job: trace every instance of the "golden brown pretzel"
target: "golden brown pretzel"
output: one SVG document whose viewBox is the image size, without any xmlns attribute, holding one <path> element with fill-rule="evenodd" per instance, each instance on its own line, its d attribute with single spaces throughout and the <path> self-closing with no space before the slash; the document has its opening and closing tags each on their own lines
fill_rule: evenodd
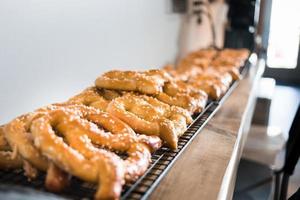
<svg viewBox="0 0 300 200">
<path fill-rule="evenodd" d="M 194 67 L 203 68 L 207 68 L 211 62 L 211 60 L 206 58 L 200 58 L 190 57 L 187 57 L 183 58 L 183 59 L 179 61 L 177 68 L 180 69 L 184 69 L 188 68 L 188 70 L 191 66 Z"/>
<path fill-rule="evenodd" d="M 10 146 L 14 150 L 13 152 L 15 156 L 13 161 L 16 162 L 15 159 L 17 160 L 17 164 L 19 164 L 14 167 L 23 167 L 26 176 L 30 179 L 34 179 L 37 175 L 37 169 L 43 171 L 47 171 L 47 174 L 45 184 L 48 190 L 57 192 L 63 190 L 68 183 L 65 174 L 58 169 L 54 172 L 58 173 L 51 173 L 52 168 L 49 168 L 49 163 L 47 159 L 43 157 L 33 144 L 32 137 L 30 130 L 30 126 L 32 121 L 44 113 L 57 108 L 57 106 L 49 106 L 40 109 L 35 112 L 26 114 L 19 117 L 13 120 L 9 123 L 3 127 L 3 133 Z M 58 179 L 61 181 L 51 182 Z M 3 164 L 10 165 L 7 162 Z"/>
<path fill-rule="evenodd" d="M 185 110 L 175 106 L 170 106 L 154 98 L 144 95 L 127 94 L 114 100 L 108 105 L 107 111 L 112 114 L 131 126 L 136 132 L 147 135 L 156 135 L 163 139 L 167 144 L 171 148 L 176 150 L 178 138 L 186 129 L 187 124 L 191 123 L 192 120 L 189 113 Z"/>
<path fill-rule="evenodd" d="M 0 126 L 0 169 L 8 169 L 21 168 L 22 166 L 22 162 L 21 158 L 17 155 L 16 150 L 17 149 L 11 149 L 6 140 L 4 136 L 3 126 Z"/>
<path fill-rule="evenodd" d="M 217 71 L 224 73 L 228 72 L 234 80 L 240 79 L 240 73 L 238 68 L 243 65 L 245 61 L 249 55 L 249 51 L 245 49 L 225 49 L 220 51 L 212 50 L 201 50 L 191 53 L 184 58 L 180 61 L 177 67 L 177 71 L 180 69 L 185 71 L 189 71 L 193 74 L 196 72 L 191 72 L 196 67 L 203 69 L 207 69 L 213 67 Z"/>
<path fill-rule="evenodd" d="M 121 190 L 123 182 L 123 167 L 119 158 L 115 155 L 105 150 L 101 150 L 94 147 L 85 133 L 86 129 L 80 124 L 80 119 L 74 120 L 74 116 L 63 110 L 55 110 L 47 115 L 40 117 L 32 123 L 31 129 L 35 144 L 43 154 L 61 168 L 78 177 L 86 181 L 98 183 L 97 182 L 101 181 L 101 187 L 98 189 L 96 197 L 101 198 L 117 198 Z M 56 135 L 52 127 L 55 125 L 55 130 L 60 132 L 63 136 L 64 140 Z M 64 142 L 67 141 L 69 145 Z"/>
<path fill-rule="evenodd" d="M 139 138 L 135 134 L 128 126 L 116 118 L 108 114 L 92 108 L 83 106 L 72 106 L 53 110 L 33 121 L 31 129 L 35 144 L 41 151 L 48 158 L 61 168 L 75 176 L 87 181 L 96 183 L 100 181 L 101 185 L 95 197 L 103 199 L 110 198 L 118 198 L 120 194 L 122 185 L 124 184 L 124 175 L 127 180 L 133 180 L 144 173 L 148 166 L 151 158 L 151 151 L 160 147 L 161 143 L 158 137 Z M 98 145 L 105 148 L 128 153 L 128 157 L 124 162 L 115 154 L 106 150 L 93 146 Z M 63 141 L 56 133 L 60 133 L 64 139 Z M 102 129 L 99 129 L 100 126 L 111 132 L 106 132 Z"/>
<path fill-rule="evenodd" d="M 238 49 L 232 49 L 226 48 L 228 49 L 223 49 L 218 55 L 218 57 L 229 58 L 242 61 L 243 60 L 245 61 L 249 56 L 250 52 L 249 50 L 244 48 Z"/>
<path fill-rule="evenodd" d="M 15 155 L 14 151 L 0 151 L 0 169 L 14 169 L 21 168 L 23 165 L 21 158 L 16 154 Z"/>
<path fill-rule="evenodd" d="M 145 76 L 150 76 L 156 78 L 159 83 L 160 81 L 164 83 L 165 82 L 171 81 L 172 79 L 172 78 L 165 70 L 157 69 L 151 69 L 153 70 L 149 70 L 141 72 L 141 73 L 147 75 Z"/>
<path fill-rule="evenodd" d="M 69 99 L 66 103 L 69 104 L 81 104 L 83 105 L 95 107 L 103 111 L 105 111 L 107 106 L 109 102 L 101 95 L 97 89 L 98 88 L 91 87 L 84 90 L 84 91 L 77 95 Z"/>
<path fill-rule="evenodd" d="M 3 126 L 0 126 L 0 151 L 11 150 L 9 145 L 8 144 L 4 136 L 3 127 L 5 126 L 1 125 Z"/>
<path fill-rule="evenodd" d="M 249 54 L 249 50 L 245 49 L 225 49 L 221 51 L 220 51 L 217 57 L 212 61 L 211 65 L 214 66 L 232 67 L 240 68 L 240 67 L 244 65 L 246 59 L 248 58 Z"/>
<path fill-rule="evenodd" d="M 163 92 L 158 93 L 160 94 L 155 95 L 156 98 L 165 103 L 176 106 L 181 107 L 187 110 L 192 114 L 196 112 L 201 112 L 205 107 L 207 100 L 208 97 L 206 93 L 198 88 L 197 90 L 190 85 L 185 82 L 181 81 L 177 81 L 175 82 L 169 82 L 165 84 L 163 88 Z"/>
<path fill-rule="evenodd" d="M 65 187 L 69 186 L 70 177 L 69 174 L 63 171 L 54 164 L 55 163 L 50 162 L 48 167 L 47 172 L 45 183 L 45 186 L 49 191 L 54 192 L 58 192 L 62 191 Z"/>
<path fill-rule="evenodd" d="M 40 114 L 39 112 L 35 113 L 29 113 L 25 115 L 23 115 L 13 120 L 9 123 L 3 127 L 5 138 L 9 144 L 13 149 L 16 148 L 16 150 L 21 157 L 25 160 L 30 162 L 25 164 L 25 170 L 29 168 L 28 167 L 29 163 L 33 165 L 36 168 L 42 171 L 46 171 L 48 167 L 48 162 L 46 158 L 42 156 L 38 150 L 35 147 L 32 140 L 30 131 L 29 129 L 31 121 L 38 115 Z M 28 173 L 26 174 L 31 177 L 28 178 L 33 178 L 37 174 L 33 173 Z"/>
<path fill-rule="evenodd" d="M 113 70 L 105 73 L 101 76 L 96 79 L 95 84 L 97 88 L 101 88 L 117 90 L 131 91 L 135 91 L 147 94 L 155 94 L 162 90 L 162 87 L 167 78 L 164 73 L 163 73 L 158 70 L 152 70 L 144 72 L 124 71 Z"/>
<path fill-rule="evenodd" d="M 74 104 L 84 105 L 89 106 L 105 111 L 110 101 L 115 98 L 122 95 L 121 92 L 111 90 L 103 89 L 98 89 L 95 87 L 89 87 L 79 94 L 69 99 L 65 104 L 69 105 Z"/>
<path fill-rule="evenodd" d="M 197 51 L 195 51 L 187 55 L 187 57 L 192 58 L 205 58 L 209 60 L 212 60 L 217 56 L 218 52 L 217 50 L 213 49 L 201 49 Z"/>
<path fill-rule="evenodd" d="M 220 72 L 213 69 L 209 68 L 202 74 L 192 78 L 189 82 L 189 83 L 193 85 L 193 87 L 204 90 L 212 99 L 219 99 L 228 89 L 232 81 L 232 76 L 228 73 L 227 72 L 221 73 Z"/>
<path fill-rule="evenodd" d="M 203 72 L 202 68 L 195 66 L 191 65 L 180 65 L 175 68 L 171 65 L 167 65 L 165 66 L 164 66 L 163 70 L 170 74 L 173 80 L 171 81 L 186 81 L 190 79 L 192 77 L 202 73 Z"/>
<path fill-rule="evenodd" d="M 239 69 L 239 68 L 232 66 L 233 67 L 229 66 L 225 66 L 222 65 L 218 66 L 212 66 L 214 70 L 218 71 L 220 73 L 224 74 L 229 73 L 231 76 L 233 80 L 237 80 L 241 79 L 241 75 Z"/>
<path fill-rule="evenodd" d="M 178 73 L 178 72 L 175 68 L 175 66 L 171 64 L 168 64 L 164 66 L 163 69 L 166 72 L 171 76 L 173 80 L 181 80 L 186 81 L 188 79 L 188 75 L 185 73 Z"/>
</svg>

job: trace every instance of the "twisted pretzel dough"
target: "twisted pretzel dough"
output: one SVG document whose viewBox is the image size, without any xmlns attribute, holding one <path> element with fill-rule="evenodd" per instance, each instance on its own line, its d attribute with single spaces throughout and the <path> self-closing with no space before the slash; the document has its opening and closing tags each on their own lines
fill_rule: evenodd
<svg viewBox="0 0 300 200">
<path fill-rule="evenodd" d="M 19 117 L 15 119 L 6 125 L 4 127 L 4 134 L 6 139 L 11 147 L 16 148 L 19 155 L 25 160 L 29 162 L 25 165 L 31 164 L 38 169 L 42 171 L 46 171 L 48 167 L 48 162 L 46 158 L 42 156 L 38 150 L 34 146 L 31 138 L 31 134 L 29 130 L 30 124 L 33 119 L 41 113 L 39 112 L 35 113 L 30 113 Z M 30 173 L 26 173 L 28 174 L 29 178 L 34 178 L 35 174 L 34 173 L 31 177 Z M 28 169 L 28 167 L 24 169 Z"/>
<path fill-rule="evenodd" d="M 230 86 L 232 79 L 231 75 L 228 73 L 221 73 L 217 71 L 212 69 L 208 69 L 202 74 L 190 80 L 189 83 L 190 83 L 196 88 L 204 90 L 212 99 L 220 99 L 221 96 L 227 91 Z"/>
<path fill-rule="evenodd" d="M 196 66 L 184 65 L 178 65 L 177 68 L 173 68 L 175 67 L 171 65 L 167 65 L 162 69 L 165 71 L 170 74 L 171 78 L 172 76 L 173 81 L 188 81 L 191 77 L 196 76 L 202 73 L 204 73 L 203 72 L 202 68 Z"/>
<path fill-rule="evenodd" d="M 131 126 L 136 132 L 147 135 L 154 135 L 158 136 L 164 140 L 170 148 L 175 149 L 177 148 L 178 137 L 183 134 L 186 129 L 187 124 L 191 123 L 192 119 L 188 112 L 185 110 L 175 106 L 170 106 L 154 98 L 144 95 L 139 96 L 132 94 L 127 94 L 113 100 L 108 106 L 107 111 Z"/>
<path fill-rule="evenodd" d="M 250 53 L 249 50 L 244 48 L 240 49 L 232 49 L 226 48 L 228 49 L 224 49 L 221 51 L 220 52 L 218 56 L 220 58 L 229 58 L 233 60 L 237 60 L 244 61 L 248 58 Z"/>
<path fill-rule="evenodd" d="M 211 68 L 220 73 L 224 74 L 229 73 L 232 77 L 233 80 L 238 80 L 241 76 L 238 68 L 244 65 L 244 61 L 249 57 L 249 51 L 245 49 L 225 49 L 220 51 L 212 50 L 201 50 L 191 53 L 181 60 L 177 66 L 177 70 L 191 71 L 196 68 L 200 68 L 204 70 L 211 69 Z M 195 74 L 195 72 L 192 73 Z M 206 72 L 201 72 L 204 73 Z"/>
<path fill-rule="evenodd" d="M 179 73 L 178 70 L 175 69 L 173 65 L 169 64 L 167 66 L 166 64 L 163 68 L 163 70 L 169 74 L 171 76 L 173 80 L 177 81 L 181 80 L 184 81 L 188 80 L 188 76 L 189 78 L 187 71 L 186 71 L 183 73 Z"/>
<path fill-rule="evenodd" d="M 163 92 L 159 93 L 155 97 L 161 101 L 170 105 L 181 107 L 187 110 L 192 114 L 196 112 L 201 112 L 204 108 L 207 102 L 207 98 L 208 98 L 207 94 L 203 91 L 199 89 L 197 90 L 186 83 L 182 81 L 178 81 L 174 82 L 169 82 L 165 84 L 163 88 Z"/>
<path fill-rule="evenodd" d="M 101 182 L 101 186 L 99 187 L 95 197 L 100 199 L 115 198 L 119 197 L 125 176 L 126 180 L 133 180 L 144 173 L 148 166 L 151 158 L 151 151 L 155 150 L 161 146 L 161 142 L 158 137 L 143 137 L 139 138 L 128 126 L 116 118 L 108 114 L 92 108 L 83 106 L 73 106 L 73 108 L 67 107 L 53 110 L 42 116 L 32 122 L 31 129 L 35 144 L 43 154 L 61 168 L 78 177 L 86 181 L 93 182 Z M 115 154 L 106 150 L 97 148 L 93 145 L 98 145 L 105 148 L 128 153 L 128 157 L 124 162 Z M 100 126 L 111 132 L 106 132 L 102 129 L 99 129 Z M 61 137 L 56 134 L 59 133 Z"/>
<path fill-rule="evenodd" d="M 244 65 L 245 61 L 249 56 L 249 51 L 246 49 L 241 49 L 237 50 L 233 49 L 225 49 L 221 51 L 220 52 L 216 58 L 212 61 L 211 65 L 214 66 L 220 66 L 230 68 L 234 67 L 235 68 L 239 68 Z"/>
<path fill-rule="evenodd" d="M 76 104 L 89 106 L 105 111 L 110 101 L 115 98 L 122 95 L 122 93 L 117 91 L 110 90 L 104 89 L 98 89 L 95 87 L 89 87 L 81 93 L 73 97 L 66 102 L 67 106 L 68 105 Z"/>
<path fill-rule="evenodd" d="M 213 60 L 218 54 L 219 51 L 218 51 L 214 49 L 201 49 L 197 51 L 195 51 L 193 52 L 188 55 L 187 57 L 192 58 L 205 58 L 209 60 Z"/>
<path fill-rule="evenodd" d="M 164 83 L 168 77 L 164 73 L 159 70 L 152 70 L 144 72 L 124 71 L 113 70 L 106 73 L 96 79 L 95 84 L 98 88 L 112 89 L 116 90 L 135 91 L 147 94 L 155 94 L 161 91 Z"/>
<path fill-rule="evenodd" d="M 17 155 L 16 150 L 17 149 L 11 149 L 6 140 L 4 137 L 4 135 L 3 126 L 0 126 L 0 169 L 11 169 L 18 168 L 22 167 L 22 162 L 21 158 Z"/>
<path fill-rule="evenodd" d="M 49 164 L 48 160 L 44 157 L 40 153 L 33 144 L 32 137 L 30 130 L 30 126 L 32 121 L 37 118 L 44 113 L 57 108 L 57 106 L 48 106 L 50 107 L 41 108 L 35 112 L 26 114 L 19 117 L 15 119 L 8 124 L 4 126 L 3 131 L 5 138 L 8 142 L 10 146 L 14 149 L 15 156 L 18 160 L 18 167 L 23 166 L 26 176 L 30 179 L 36 178 L 37 174 L 37 169 L 43 171 L 47 171 L 45 185 L 48 190 L 56 192 L 63 190 L 68 183 L 68 179 L 66 175 L 58 169 L 55 170 L 55 173 L 50 171 L 53 171 L 54 166 L 49 168 Z M 61 181 L 54 181 L 59 180 Z"/>
<path fill-rule="evenodd" d="M 190 68 L 191 66 L 194 67 L 203 68 L 207 68 L 209 65 L 211 61 L 210 59 L 204 58 L 199 58 L 191 57 L 187 56 L 187 57 L 182 59 L 178 64 L 178 68 L 181 69 Z"/>
</svg>

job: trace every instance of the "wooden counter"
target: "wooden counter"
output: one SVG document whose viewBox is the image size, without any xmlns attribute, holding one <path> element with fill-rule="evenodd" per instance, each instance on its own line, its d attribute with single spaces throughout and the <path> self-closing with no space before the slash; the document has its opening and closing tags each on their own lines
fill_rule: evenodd
<svg viewBox="0 0 300 200">
<path fill-rule="evenodd" d="M 204 199 L 208 200 L 215 199 L 231 199 L 233 194 L 237 169 L 251 120 L 256 97 L 255 93 L 258 81 L 262 75 L 265 65 L 264 60 L 258 60 L 252 65 L 249 72 L 244 79 L 240 81 L 237 87 L 224 103 L 220 109 L 199 134 L 195 138 L 177 160 L 170 170 L 150 195 L 148 199 L 186 199 Z"/>
</svg>

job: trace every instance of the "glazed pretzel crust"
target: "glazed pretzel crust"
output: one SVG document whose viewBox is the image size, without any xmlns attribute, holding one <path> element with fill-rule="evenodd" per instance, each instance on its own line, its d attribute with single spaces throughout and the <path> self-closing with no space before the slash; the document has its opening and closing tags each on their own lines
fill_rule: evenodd
<svg viewBox="0 0 300 200">
<path fill-rule="evenodd" d="M 131 126 L 136 132 L 147 135 L 154 135 L 158 136 L 167 143 L 170 148 L 175 149 L 177 148 L 177 144 L 178 138 L 186 130 L 187 124 L 191 123 L 192 120 L 190 114 L 185 110 L 175 106 L 170 106 L 154 98 L 144 95 L 127 94 L 123 96 L 115 99 L 108 105 L 107 111 Z"/>
<path fill-rule="evenodd" d="M 21 158 L 17 155 L 16 149 L 11 149 L 4 136 L 3 126 L 0 126 L 0 169 L 10 169 L 21 168 L 22 166 L 22 162 Z"/>
<path fill-rule="evenodd" d="M 187 110 L 192 114 L 201 112 L 204 109 L 207 102 L 208 97 L 206 93 L 200 89 L 193 88 L 192 86 L 183 81 L 178 81 L 174 82 L 169 82 L 165 84 L 163 88 L 163 92 L 162 92 L 154 96 L 161 101 L 170 105 L 172 105 L 180 107 Z"/>
<path fill-rule="evenodd" d="M 71 105 L 75 104 L 89 106 L 99 109 L 102 111 L 105 111 L 108 105 L 111 100 L 122 95 L 121 91 L 110 90 L 104 89 L 98 89 L 95 87 L 89 87 L 79 94 L 71 98 L 66 102 L 65 101 L 64 105 Z"/>
<path fill-rule="evenodd" d="M 50 110 L 56 109 L 58 106 L 49 106 L 37 110 L 36 112 L 26 114 L 19 117 L 13 120 L 9 123 L 3 127 L 3 134 L 5 138 L 9 144 L 9 146 L 13 148 L 15 156 L 12 158 L 17 159 L 18 163 L 15 167 L 23 167 L 25 174 L 30 180 L 35 179 L 38 173 L 38 170 L 43 171 L 47 171 L 45 183 L 46 188 L 50 191 L 57 192 L 63 190 L 68 183 L 69 179 L 66 174 L 59 169 L 54 166 L 50 167 L 51 163 L 43 156 L 41 154 L 35 146 L 34 146 L 31 133 L 30 128 L 32 121 Z M 59 179 L 61 181 L 55 181 Z"/>
<path fill-rule="evenodd" d="M 196 88 L 204 90 L 211 98 L 217 100 L 221 98 L 221 96 L 225 94 L 233 80 L 231 75 L 228 73 L 221 73 L 212 69 L 208 69 L 210 70 L 206 70 L 206 72 L 202 74 L 192 78 L 189 82 L 190 83 Z"/>
<path fill-rule="evenodd" d="M 167 75 L 159 71 L 161 70 L 150 70 L 145 72 L 123 71 L 114 70 L 106 73 L 96 79 L 95 84 L 98 88 L 112 89 L 115 90 L 133 91 L 140 92 L 146 94 L 155 94 L 161 91 L 162 89 L 163 84 L 167 81 Z"/>
<path fill-rule="evenodd" d="M 161 146 L 161 142 L 158 137 L 140 138 L 125 124 L 116 118 L 108 114 L 92 108 L 83 106 L 72 106 L 71 108 L 65 107 L 50 111 L 32 122 L 31 129 L 35 145 L 43 154 L 58 166 L 71 174 L 89 182 L 101 182 L 101 186 L 98 189 L 95 198 L 118 198 L 125 180 L 134 180 L 145 172 L 150 162 L 151 156 L 151 151 L 155 150 Z M 104 148 L 127 153 L 128 158 L 124 161 L 115 154 L 102 148 Z M 58 137 L 57 133 L 62 135 Z M 101 125 L 104 129 L 99 128 Z"/>
</svg>

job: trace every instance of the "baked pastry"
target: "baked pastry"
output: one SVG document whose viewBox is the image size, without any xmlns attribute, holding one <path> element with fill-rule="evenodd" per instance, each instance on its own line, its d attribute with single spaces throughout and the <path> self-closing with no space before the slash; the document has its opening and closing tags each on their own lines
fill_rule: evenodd
<svg viewBox="0 0 300 200">
<path fill-rule="evenodd" d="M 212 66 L 212 68 L 222 74 L 224 74 L 229 73 L 231 76 L 233 80 L 240 80 L 241 78 L 241 76 L 239 68 L 233 66 L 229 67 L 231 66 L 215 65 L 217 66 Z"/>
<path fill-rule="evenodd" d="M 174 66 L 168 65 L 163 68 L 163 70 L 164 70 L 172 76 L 173 81 L 188 81 L 191 77 L 196 76 L 202 73 L 204 73 L 203 72 L 202 68 L 192 65 L 179 65 L 175 68 Z"/>
<path fill-rule="evenodd" d="M 71 98 L 66 102 L 64 103 L 67 105 L 77 104 L 82 105 L 89 106 L 105 111 L 108 105 L 111 100 L 122 95 L 122 92 L 119 92 L 115 90 L 99 89 L 98 89 L 95 87 L 89 87 L 79 94 Z"/>
<path fill-rule="evenodd" d="M 113 70 L 105 73 L 95 80 L 95 84 L 97 88 L 111 89 L 116 90 L 133 91 L 140 92 L 146 94 L 156 94 L 162 90 L 162 87 L 165 82 L 168 81 L 169 76 L 164 71 L 160 70 L 150 70 L 145 72 L 125 71 L 121 71 Z"/>
<path fill-rule="evenodd" d="M 168 64 L 163 67 L 163 70 L 169 74 L 175 82 L 176 81 L 180 81 L 178 80 L 185 81 L 189 79 L 189 73 L 186 69 L 186 71 L 181 70 L 183 71 L 180 72 L 177 67 L 177 69 L 175 69 L 174 65 Z"/>
<path fill-rule="evenodd" d="M 65 107 L 53 110 L 33 121 L 31 127 L 32 135 L 36 146 L 47 158 L 66 171 L 75 176 L 89 182 L 102 182 L 94 198 L 109 199 L 119 198 L 124 180 L 135 180 L 138 176 L 142 175 L 147 168 L 151 159 L 151 152 L 160 147 L 161 142 L 159 139 L 152 136 L 150 142 L 145 143 L 145 137 L 141 141 L 130 127 L 116 118 L 108 114 L 92 108 L 83 106 L 75 106 L 71 107 Z M 128 156 L 125 161 L 112 152 L 98 147 L 99 146 L 121 152 L 126 152 Z M 61 134 L 58 137 L 57 133 Z M 105 129 L 98 129 L 102 127 Z"/>
<path fill-rule="evenodd" d="M 21 168 L 22 166 L 22 161 L 20 157 L 19 157 L 17 153 L 16 148 L 12 149 L 11 148 L 8 144 L 4 136 L 3 126 L 0 126 L 0 169 L 10 169 Z"/>
<path fill-rule="evenodd" d="M 200 50 L 192 52 L 190 54 L 189 53 L 187 57 L 194 58 L 205 58 L 209 60 L 212 60 L 218 55 L 219 51 L 214 49 L 200 49 Z"/>
<path fill-rule="evenodd" d="M 68 178 L 70 174 L 87 181 L 96 183 L 101 181 L 101 187 L 99 188 L 95 198 L 100 199 L 105 198 L 118 198 L 125 180 L 130 181 L 134 180 L 143 174 L 146 170 L 151 160 L 151 153 L 161 147 L 161 140 L 156 136 L 137 135 L 130 127 L 118 119 L 109 114 L 94 108 L 81 105 L 56 105 L 46 107 L 15 119 L 3 127 L 3 134 L 11 146 L 16 148 L 18 154 L 22 158 L 23 166 L 26 171 L 34 171 L 26 175 L 34 179 L 36 169 L 47 172 L 46 181 L 45 186 L 52 191 L 58 191 L 64 188 L 68 183 Z M 111 151 L 123 152 L 127 154 L 127 158 L 124 160 Z"/>
<path fill-rule="evenodd" d="M 210 65 L 211 61 L 212 60 L 207 58 L 203 57 L 205 58 L 201 58 L 186 56 L 188 57 L 186 57 L 179 61 L 178 66 L 178 68 L 184 69 L 185 68 L 189 68 L 191 66 L 195 66 L 201 68 L 206 68 Z"/>
<path fill-rule="evenodd" d="M 216 100 L 220 99 L 223 94 L 227 91 L 230 86 L 232 79 L 231 75 L 228 73 L 221 73 L 215 70 L 210 68 L 211 69 L 208 69 L 202 74 L 195 77 L 190 80 L 189 79 L 189 83 L 195 87 L 195 88 L 204 90 L 209 96 L 211 98 L 215 100 Z"/>
<path fill-rule="evenodd" d="M 46 180 L 45 185 L 48 190 L 57 192 L 62 190 L 68 183 L 68 176 L 63 172 L 53 166 L 49 168 L 50 164 L 46 158 L 38 151 L 33 143 L 32 136 L 30 130 L 30 126 L 33 120 L 50 110 L 56 109 L 57 106 L 49 106 L 37 110 L 36 112 L 26 114 L 16 118 L 9 123 L 2 127 L 3 133 L 5 138 L 9 145 L 14 151 L 13 151 L 18 159 L 22 160 L 22 166 L 24 170 L 26 176 L 30 179 L 35 179 L 38 173 L 38 170 L 47 172 Z M 47 173 L 49 169 L 52 172 Z M 21 167 L 20 165 L 17 167 Z"/>
<path fill-rule="evenodd" d="M 169 82 L 164 84 L 163 91 L 154 96 L 161 101 L 170 105 L 177 106 L 183 108 L 187 110 L 192 114 L 201 112 L 205 107 L 207 102 L 208 97 L 206 93 L 202 90 L 200 89 L 196 89 L 192 87 L 187 83 L 183 81 L 172 81 L 174 82 Z"/>
<path fill-rule="evenodd" d="M 249 56 L 250 54 L 249 50 L 244 48 L 238 49 L 233 49 L 227 48 L 220 51 L 220 52 L 218 56 L 218 57 L 229 58 L 237 60 L 241 60 L 245 61 Z"/>
<path fill-rule="evenodd" d="M 107 112 L 108 112 L 120 119 L 126 123 L 138 133 L 148 135 L 155 135 L 160 137 L 170 148 L 175 149 L 177 148 L 178 137 L 183 134 L 186 129 L 187 125 L 192 121 L 190 114 L 185 110 L 181 108 L 174 106 L 170 106 L 152 97 L 144 95 L 137 95 L 129 93 L 121 97 L 115 99 L 108 105 Z"/>
<path fill-rule="evenodd" d="M 219 65 L 230 67 L 238 67 L 238 68 L 244 65 L 245 60 L 249 57 L 249 50 L 245 49 L 237 49 L 239 50 L 233 49 L 225 49 L 221 51 L 220 51 L 217 57 L 212 61 L 211 65 L 216 66 L 221 66 Z"/>
</svg>

